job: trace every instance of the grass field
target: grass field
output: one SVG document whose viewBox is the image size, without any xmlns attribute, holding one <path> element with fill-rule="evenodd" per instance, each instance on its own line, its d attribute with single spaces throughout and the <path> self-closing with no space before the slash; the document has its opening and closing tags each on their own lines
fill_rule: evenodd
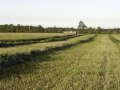
<svg viewBox="0 0 120 90">
<path fill-rule="evenodd" d="M 3 90 L 120 90 L 120 46 L 118 45 L 109 38 L 109 35 L 98 35 L 93 41 L 82 43 L 72 46 L 68 48 L 64 48 L 59 50 L 49 51 L 44 54 L 32 57 L 30 61 L 17 65 L 6 68 L 1 68 L 0 71 L 0 89 Z M 4 53 L 8 52 L 9 50 L 11 53 L 15 53 L 11 51 L 17 50 L 14 52 L 18 52 L 22 49 L 17 49 L 24 46 L 18 46 L 20 47 L 15 47 L 6 49 L 1 49 L 1 54 L 2 52 Z M 66 43 L 75 42 L 82 39 L 90 37 L 91 35 L 84 36 L 71 39 Z M 65 41 L 61 42 L 53 42 L 50 44 L 44 44 L 43 42 L 43 46 L 47 45 L 51 45 L 57 43 L 59 43 L 57 45 L 61 44 Z M 30 46 L 32 48 L 36 47 L 40 48 L 38 43 Z M 28 50 L 28 45 L 26 45 L 24 50 Z M 117 39 L 118 37 L 119 39 L 120 35 L 117 35 Z"/>
<path fill-rule="evenodd" d="M 19 63 L 30 60 L 31 57 L 44 53 L 50 50 L 56 50 L 62 48 L 68 47 L 76 44 L 90 41 L 94 39 L 95 37 L 95 35 L 84 35 L 86 36 L 82 36 L 73 38 L 63 41 L 50 42 L 46 43 L 42 43 L 27 45 L 18 46 L 14 47 L 6 48 L 1 48 L 0 51 L 1 51 L 0 54 L 0 66 L 8 66 Z"/>
<path fill-rule="evenodd" d="M 47 38 L 57 36 L 63 36 L 68 34 L 58 33 L 0 33 L 0 40 L 4 40 L 2 41 L 7 40 L 25 40 L 34 39 L 43 38 Z"/>
<path fill-rule="evenodd" d="M 48 42 L 54 41 L 58 41 L 71 38 L 73 37 L 77 37 L 77 35 L 64 34 L 60 33 L 0 33 L 0 48 L 12 47 L 13 46 L 26 45 L 35 43 Z"/>
<path fill-rule="evenodd" d="M 118 34 L 114 35 L 112 35 L 113 37 L 120 41 L 120 35 Z"/>
<path fill-rule="evenodd" d="M 0 46 L 0 48 L 15 47 L 15 46 L 26 45 L 38 43 L 54 42 L 57 41 L 63 41 L 73 38 L 81 36 L 84 36 L 82 35 L 69 34 L 65 34 L 59 33 L 61 34 L 55 33 L 42 33 L 44 34 L 40 33 L 22 33 L 24 34 L 20 33 L 14 33 L 10 34 L 6 33 L 1 33 Z M 17 36 L 18 34 L 18 38 Z"/>
<path fill-rule="evenodd" d="M 82 36 L 70 39 L 66 41 L 60 41 L 56 42 L 56 41 L 51 43 L 51 42 L 44 43 L 40 43 L 27 45 L 18 46 L 14 47 L 6 48 L 1 48 L 0 50 L 0 54 L 6 54 L 4 53 L 10 54 L 23 53 L 29 52 L 28 53 L 32 50 L 36 50 L 45 49 L 46 47 L 50 47 L 61 46 L 65 44 L 68 44 L 77 42 L 77 41 L 86 39 L 94 35 L 84 35 L 86 36 Z"/>
</svg>

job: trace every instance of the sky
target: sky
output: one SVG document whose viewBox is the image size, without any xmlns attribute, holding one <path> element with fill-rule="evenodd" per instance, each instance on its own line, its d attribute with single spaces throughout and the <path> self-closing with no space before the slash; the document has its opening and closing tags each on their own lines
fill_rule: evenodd
<svg viewBox="0 0 120 90">
<path fill-rule="evenodd" d="M 41 25 L 44 27 L 51 27 L 55 26 L 60 27 L 73 27 L 77 28 L 79 21 L 81 20 L 88 26 L 96 27 L 99 26 L 105 28 L 119 28 L 120 26 L 120 0 L 0 0 L 0 24 L 15 24 L 30 25 Z"/>
</svg>

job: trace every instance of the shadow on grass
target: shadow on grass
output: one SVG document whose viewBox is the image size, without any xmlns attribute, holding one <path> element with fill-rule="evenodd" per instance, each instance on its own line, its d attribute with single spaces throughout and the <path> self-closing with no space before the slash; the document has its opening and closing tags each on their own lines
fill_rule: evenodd
<svg viewBox="0 0 120 90">
<path fill-rule="evenodd" d="M 32 58 L 30 58 L 32 59 L 27 62 L 22 63 L 17 65 L 15 65 L 8 67 L 1 67 L 0 70 L 0 80 L 7 78 L 14 77 L 20 78 L 20 75 L 23 74 L 30 74 L 35 73 L 37 68 L 38 68 L 38 64 L 46 61 L 46 62 L 51 60 L 51 56 L 55 55 L 56 53 L 62 50 L 68 49 L 68 47 L 66 48 L 64 48 L 53 51 L 49 51 L 43 54 L 35 56 Z"/>
</svg>

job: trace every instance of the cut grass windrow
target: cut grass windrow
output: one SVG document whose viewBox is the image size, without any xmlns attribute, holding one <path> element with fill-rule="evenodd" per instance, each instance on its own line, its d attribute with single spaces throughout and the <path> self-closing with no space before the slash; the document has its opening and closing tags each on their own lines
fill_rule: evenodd
<svg viewBox="0 0 120 90">
<path fill-rule="evenodd" d="M 85 35 L 87 36 L 78 37 L 70 39 L 66 41 L 55 42 L 45 43 L 37 44 L 22 46 L 15 47 L 9 48 L 0 49 L 1 53 L 0 51 L 0 66 L 9 66 L 24 62 L 25 61 L 31 60 L 30 59 L 31 57 L 36 56 L 40 54 L 43 54 L 47 52 L 48 51 L 52 50 L 56 50 L 65 48 L 81 43 L 87 42 L 92 40 L 97 36 L 95 35 Z"/>
<path fill-rule="evenodd" d="M 64 36 L 57 36 L 45 38 L 41 38 L 31 39 L 17 40 L 0 40 L 0 48 L 11 47 L 12 46 L 25 45 L 37 43 L 49 42 L 58 41 L 67 40 L 68 39 L 78 37 L 83 35 L 66 35 Z"/>
<path fill-rule="evenodd" d="M 109 37 L 114 43 L 119 44 L 120 44 L 120 36 L 116 35 L 109 35 Z"/>
</svg>

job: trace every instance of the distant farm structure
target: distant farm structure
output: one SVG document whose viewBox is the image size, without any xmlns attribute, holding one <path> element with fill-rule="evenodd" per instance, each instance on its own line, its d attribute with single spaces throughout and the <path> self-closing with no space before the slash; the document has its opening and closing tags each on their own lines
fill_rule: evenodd
<svg viewBox="0 0 120 90">
<path fill-rule="evenodd" d="M 74 31 L 70 30 L 72 31 L 65 31 L 62 33 L 67 34 L 76 34 L 78 32 Z"/>
</svg>

